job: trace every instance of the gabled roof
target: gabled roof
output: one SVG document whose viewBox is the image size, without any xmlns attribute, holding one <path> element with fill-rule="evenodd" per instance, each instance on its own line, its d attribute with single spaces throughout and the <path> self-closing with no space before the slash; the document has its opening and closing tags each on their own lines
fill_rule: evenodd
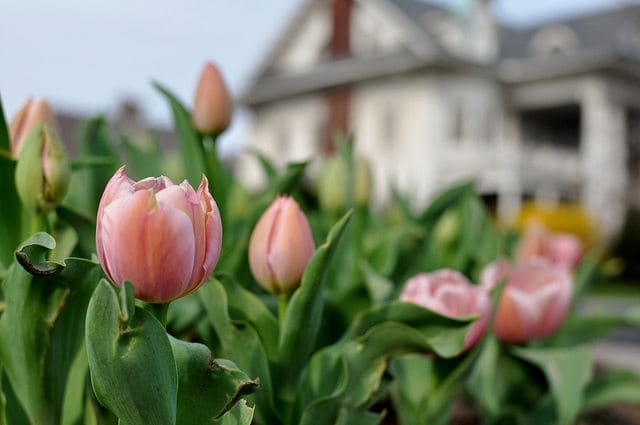
<svg viewBox="0 0 640 425">
<path fill-rule="evenodd" d="M 417 19 L 420 13 L 428 10 L 441 8 L 428 5 L 416 0 L 353 0 L 358 6 L 376 9 L 398 29 L 403 38 L 403 48 L 363 59 L 349 58 L 320 64 L 314 69 L 305 70 L 291 75 L 284 75 L 274 72 L 273 67 L 278 58 L 286 48 L 288 43 L 301 28 L 306 17 L 313 12 L 313 7 L 329 0 L 304 0 L 291 20 L 248 83 L 240 101 L 248 105 L 258 104 L 280 96 L 298 93 L 294 88 L 306 85 L 316 88 L 329 87 L 347 83 L 357 79 L 357 70 L 361 70 L 363 79 L 389 74 L 389 69 L 406 70 L 420 63 L 427 63 L 442 55 L 443 51 L 438 44 L 429 34 Z M 299 84 L 279 84 L 282 80 L 299 82 Z M 349 70 L 345 76 L 341 72 L 348 68 Z M 327 72 L 326 76 L 321 74 Z"/>
<path fill-rule="evenodd" d="M 279 55 L 286 49 L 287 43 L 301 27 L 305 19 L 314 7 L 330 0 L 303 0 L 300 8 L 249 84 L 240 100 L 248 106 L 254 106 L 280 98 L 339 86 L 378 77 L 434 66 L 461 67 L 470 71 L 490 71 L 499 79 L 509 83 L 580 72 L 614 68 L 640 77 L 640 4 L 630 5 L 581 16 L 545 22 L 529 28 L 515 28 L 499 25 L 499 53 L 497 63 L 485 65 L 463 59 L 447 51 L 430 31 L 428 16 L 451 16 L 452 12 L 440 6 L 420 0 L 352 0 L 360 7 L 373 8 L 399 30 L 403 38 L 402 47 L 367 57 L 350 57 L 323 62 L 312 68 L 290 73 L 273 72 L 272 68 Z M 541 31 L 552 26 L 561 27 L 578 41 L 570 50 L 546 55 L 537 54 L 531 44 Z"/>
<path fill-rule="evenodd" d="M 635 4 L 570 18 L 547 21 L 538 25 L 527 28 L 515 28 L 503 27 L 501 37 L 501 58 L 522 58 L 531 56 L 530 43 L 542 28 L 561 25 L 573 31 L 579 41 L 579 49 L 606 49 L 614 53 L 622 53 L 629 50 L 630 44 L 635 44 L 637 50 L 636 55 L 640 52 L 640 4 Z"/>
</svg>

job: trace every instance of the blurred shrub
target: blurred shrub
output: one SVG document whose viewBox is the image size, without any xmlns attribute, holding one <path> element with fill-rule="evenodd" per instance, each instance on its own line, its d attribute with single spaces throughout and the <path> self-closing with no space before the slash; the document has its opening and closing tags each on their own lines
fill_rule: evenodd
<svg viewBox="0 0 640 425">
<path fill-rule="evenodd" d="M 546 228 L 555 233 L 570 233 L 576 235 L 588 246 L 597 242 L 599 237 L 599 230 L 595 221 L 587 212 L 583 206 L 577 203 L 566 203 L 555 205 L 538 202 L 525 202 L 522 206 L 516 222 L 517 228 L 523 231 L 530 222 L 537 221 L 545 225 Z"/>
</svg>

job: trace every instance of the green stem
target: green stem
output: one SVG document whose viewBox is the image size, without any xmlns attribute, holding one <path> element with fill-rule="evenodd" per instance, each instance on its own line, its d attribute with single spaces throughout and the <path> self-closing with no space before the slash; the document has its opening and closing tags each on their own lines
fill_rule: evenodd
<svg viewBox="0 0 640 425">
<path fill-rule="evenodd" d="M 289 298 L 288 294 L 284 293 L 285 294 L 280 294 L 278 297 L 278 314 L 280 327 L 281 329 L 283 328 L 284 320 L 286 312 L 288 306 Z"/>
<path fill-rule="evenodd" d="M 218 153 L 217 135 L 211 135 L 211 146 L 207 148 L 202 144 L 205 156 L 205 160 L 207 172 L 211 179 L 210 190 L 221 212 L 225 211 L 224 207 L 226 198 L 228 179 L 223 165 L 219 158 Z"/>
<path fill-rule="evenodd" d="M 168 310 L 170 303 L 159 303 L 155 304 L 151 303 L 146 304 L 146 309 L 152 314 L 159 320 L 163 327 L 166 327 Z"/>
</svg>

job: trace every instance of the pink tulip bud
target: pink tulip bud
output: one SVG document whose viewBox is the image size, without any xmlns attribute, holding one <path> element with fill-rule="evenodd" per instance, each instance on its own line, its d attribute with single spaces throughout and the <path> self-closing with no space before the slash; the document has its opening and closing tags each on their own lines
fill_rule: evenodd
<svg viewBox="0 0 640 425">
<path fill-rule="evenodd" d="M 97 219 L 96 245 L 100 262 L 106 274 L 117 285 L 121 285 L 126 279 L 134 285 L 136 298 L 153 303 L 164 303 L 185 295 L 198 288 L 211 274 L 219 258 L 222 236 L 221 218 L 216 204 L 209 192 L 207 179 L 203 176 L 201 183 L 196 192 L 186 181 L 177 186 L 166 177 L 148 178 L 135 182 L 128 177 L 122 166 L 108 182 L 100 201 Z"/>
<path fill-rule="evenodd" d="M 498 338 L 506 342 L 517 343 L 549 336 L 561 326 L 568 312 L 571 303 L 572 293 L 572 280 L 568 271 L 556 266 L 541 258 L 537 258 L 523 262 L 515 266 L 509 273 L 506 284 L 502 293 L 494 320 L 494 331 Z"/>
<path fill-rule="evenodd" d="M 550 232 L 540 223 L 532 223 L 527 228 L 519 244 L 516 256 L 518 262 L 525 261 L 534 258 L 545 258 L 553 264 L 570 271 L 573 271 L 579 262 L 583 253 L 582 245 L 579 239 L 573 235 L 564 233 L 558 234 L 554 234 Z"/>
<path fill-rule="evenodd" d="M 44 124 L 55 130 L 57 126 L 53 110 L 46 100 L 35 100 L 29 99 L 17 113 L 9 124 L 9 128 L 12 158 L 17 159 L 30 133 L 39 126 Z"/>
<path fill-rule="evenodd" d="M 200 77 L 196 92 L 194 106 L 192 113 L 192 121 L 196 129 L 203 134 L 216 134 L 222 132 L 229 126 L 231 119 L 233 106 L 229 93 L 222 76 L 218 69 L 214 64 L 209 62 L 205 66 Z"/>
<path fill-rule="evenodd" d="M 298 286 L 303 273 L 315 250 L 314 242 L 307 219 L 293 198 L 286 196 L 279 196 L 275 200 L 259 219 L 252 233 L 249 245 L 249 261 L 251 270 L 257 282 L 270 292 L 277 294 L 283 294 L 289 292 Z"/>
<path fill-rule="evenodd" d="M 464 345 L 464 350 L 468 350 L 475 345 L 484 333 L 486 329 L 491 310 L 491 303 L 487 292 L 481 288 L 473 285 L 462 274 L 453 270 L 445 269 L 429 273 L 421 273 L 412 278 L 405 284 L 400 297 L 401 301 L 410 302 L 422 306 L 444 316 L 457 318 L 476 315 L 480 317 L 472 326 L 465 338 Z"/>
</svg>

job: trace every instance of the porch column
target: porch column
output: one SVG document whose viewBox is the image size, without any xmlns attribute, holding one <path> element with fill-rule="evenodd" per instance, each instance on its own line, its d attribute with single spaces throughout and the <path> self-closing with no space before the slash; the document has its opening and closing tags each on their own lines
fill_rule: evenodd
<svg viewBox="0 0 640 425">
<path fill-rule="evenodd" d="M 628 181 L 626 165 L 627 154 L 626 143 L 626 119 L 624 106 L 613 99 L 604 80 L 600 79 L 592 79 L 584 83 L 581 102 L 582 113 L 581 146 L 583 181 L 583 202 L 589 213 L 598 220 L 601 234 L 606 242 L 610 242 L 620 230 L 623 223 L 627 205 L 626 196 L 626 188 Z"/>
</svg>

